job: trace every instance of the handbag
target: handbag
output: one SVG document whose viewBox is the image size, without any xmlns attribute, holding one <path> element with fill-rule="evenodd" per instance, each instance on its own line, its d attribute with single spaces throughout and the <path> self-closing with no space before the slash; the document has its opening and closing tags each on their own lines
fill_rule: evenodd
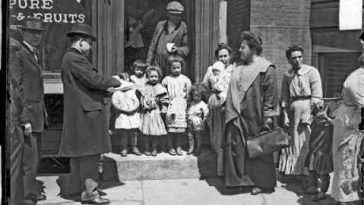
<svg viewBox="0 0 364 205">
<path fill-rule="evenodd" d="M 256 136 L 248 139 L 247 142 L 247 148 L 248 154 L 250 158 L 254 158 L 265 155 L 272 154 L 272 153 L 280 150 L 289 146 L 290 146 L 291 138 L 282 128 L 279 127 L 272 130 L 261 132 Z"/>
</svg>

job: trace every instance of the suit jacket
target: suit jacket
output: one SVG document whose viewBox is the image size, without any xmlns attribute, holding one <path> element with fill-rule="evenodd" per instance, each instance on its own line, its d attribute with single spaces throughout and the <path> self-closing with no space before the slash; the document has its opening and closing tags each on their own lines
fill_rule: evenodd
<svg viewBox="0 0 364 205">
<path fill-rule="evenodd" d="M 188 42 L 187 33 L 188 35 L 187 29 L 187 25 L 182 21 L 181 21 L 174 32 L 174 36 L 170 39 L 172 39 L 170 43 L 174 43 L 177 48 L 176 54 L 183 57 L 185 57 L 189 54 Z M 147 63 L 152 64 L 154 63 L 155 59 L 155 54 L 159 52 L 157 49 L 159 41 L 161 35 L 163 30 L 166 29 L 167 25 L 167 20 L 165 20 L 158 23 L 155 29 L 153 37 L 149 47 L 147 58 Z"/>
<path fill-rule="evenodd" d="M 10 63 L 10 74 L 16 83 L 19 87 L 19 92 L 23 107 L 19 115 L 19 122 L 21 126 L 25 125 L 26 123 L 30 123 L 34 132 L 42 132 L 44 128 L 45 118 L 46 114 L 44 100 L 44 89 L 42 75 L 42 66 L 35 57 L 33 52 L 23 43 L 20 50 L 16 52 L 14 57 Z"/>
<path fill-rule="evenodd" d="M 109 95 L 105 90 L 110 87 L 120 86 L 120 81 L 110 76 L 102 76 L 89 60 L 76 49 L 70 48 L 65 54 L 62 61 L 61 69 L 62 78 L 64 89 L 64 112 L 63 129 L 59 152 L 59 156 L 72 157 L 85 156 L 90 155 L 99 154 L 111 151 L 111 141 L 108 132 L 108 121 L 105 108 L 106 102 L 105 98 Z"/>
</svg>

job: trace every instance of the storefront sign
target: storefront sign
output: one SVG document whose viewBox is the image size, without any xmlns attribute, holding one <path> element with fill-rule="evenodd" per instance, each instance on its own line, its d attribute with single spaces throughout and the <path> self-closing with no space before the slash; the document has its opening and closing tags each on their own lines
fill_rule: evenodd
<svg viewBox="0 0 364 205">
<path fill-rule="evenodd" d="M 86 14 L 84 4 L 81 0 L 67 0 L 69 1 L 61 0 L 10 0 L 9 6 L 10 8 L 10 17 L 12 25 L 11 26 L 12 29 L 16 29 L 17 25 L 27 17 L 33 17 L 40 18 L 46 23 L 66 24 L 85 23 L 86 19 Z"/>
<path fill-rule="evenodd" d="M 28 17 L 33 17 L 42 19 L 45 23 L 47 30 L 44 34 L 44 42 L 41 46 L 40 51 L 44 71 L 56 72 L 60 72 L 60 67 L 62 58 L 69 44 L 69 40 L 66 35 L 73 25 L 77 23 L 86 23 L 91 25 L 91 1 L 87 0 L 10 0 L 9 3 L 10 10 L 9 14 L 10 32 L 10 36 L 13 40 L 22 41 L 22 39 L 19 30 L 19 25 L 22 25 L 24 20 Z"/>
</svg>

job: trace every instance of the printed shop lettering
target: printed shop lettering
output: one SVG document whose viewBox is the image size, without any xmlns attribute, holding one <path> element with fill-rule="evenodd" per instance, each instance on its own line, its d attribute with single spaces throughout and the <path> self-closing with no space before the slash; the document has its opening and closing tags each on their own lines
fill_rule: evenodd
<svg viewBox="0 0 364 205">
<path fill-rule="evenodd" d="M 11 11 L 11 17 L 16 20 L 21 22 L 24 18 L 29 17 L 34 17 L 43 19 L 45 23 L 68 23 L 72 24 L 79 23 L 84 23 L 85 21 L 86 15 L 82 13 L 68 13 L 56 11 L 58 10 L 54 8 L 54 0 L 10 0 L 9 4 Z"/>
</svg>

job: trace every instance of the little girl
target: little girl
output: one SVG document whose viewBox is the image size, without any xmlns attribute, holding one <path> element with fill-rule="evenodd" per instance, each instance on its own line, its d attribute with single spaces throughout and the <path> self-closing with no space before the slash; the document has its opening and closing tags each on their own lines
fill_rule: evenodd
<svg viewBox="0 0 364 205">
<path fill-rule="evenodd" d="M 112 98 L 112 103 L 114 107 L 117 111 L 117 115 L 116 117 L 114 126 L 115 130 L 115 136 L 121 138 L 121 156 L 125 157 L 128 153 L 128 145 L 131 145 L 133 153 L 137 155 L 141 155 L 141 154 L 137 146 L 137 135 L 138 129 L 140 125 L 140 117 L 139 108 L 140 104 L 136 94 L 137 91 L 132 87 L 135 87 L 133 83 L 130 83 L 130 79 L 128 73 L 120 73 L 119 75 L 120 79 L 125 81 L 122 85 L 122 89 L 113 93 Z"/>
<path fill-rule="evenodd" d="M 205 130 L 205 126 L 207 117 L 209 111 L 208 106 L 202 99 L 204 95 L 205 90 L 203 86 L 199 85 L 193 85 L 189 93 L 189 106 L 187 114 L 188 116 L 188 133 L 189 145 L 189 149 L 187 153 L 189 155 L 193 153 L 197 156 L 200 154 L 200 150 L 202 137 Z M 193 148 L 195 144 L 196 149 Z"/>
<path fill-rule="evenodd" d="M 317 195 L 312 199 L 315 201 L 321 200 L 326 198 L 326 193 L 329 187 L 330 183 L 330 174 L 333 170 L 332 145 L 333 129 L 332 120 L 334 117 L 334 110 L 335 102 L 326 102 L 325 105 L 322 101 L 320 106 L 315 106 L 312 110 L 313 120 L 311 124 L 311 131 L 309 145 L 309 150 L 305 164 L 308 168 L 309 172 L 309 179 L 310 187 L 305 191 L 309 194 L 313 194 Z"/>
<path fill-rule="evenodd" d="M 176 56 L 171 56 L 168 60 L 171 72 L 171 74 L 165 77 L 162 82 L 162 85 L 167 88 L 170 100 L 167 113 L 166 120 L 167 125 L 169 134 L 168 139 L 169 154 L 173 155 L 182 155 L 181 140 L 186 131 L 187 125 L 187 120 L 186 116 L 187 108 L 187 94 L 191 86 L 191 82 L 189 78 L 182 74 L 181 73 L 184 62 L 183 58 Z"/>
<path fill-rule="evenodd" d="M 132 82 L 136 84 L 138 86 L 144 86 L 147 80 L 146 79 L 145 74 L 145 70 L 147 66 L 146 65 L 144 61 L 138 59 L 134 61 L 132 68 L 132 70 L 134 74 L 130 77 Z"/>
<path fill-rule="evenodd" d="M 162 116 L 166 114 L 168 102 L 168 94 L 166 89 L 159 83 L 160 76 L 160 71 L 159 67 L 152 66 L 147 68 L 146 72 L 147 82 L 144 87 L 140 88 L 141 96 L 142 116 L 142 120 L 141 124 L 140 129 L 142 133 L 145 137 L 145 156 L 157 156 L 157 152 L 158 140 L 159 137 L 167 134 Z M 150 144 L 152 148 L 152 152 L 151 153 Z"/>
</svg>

